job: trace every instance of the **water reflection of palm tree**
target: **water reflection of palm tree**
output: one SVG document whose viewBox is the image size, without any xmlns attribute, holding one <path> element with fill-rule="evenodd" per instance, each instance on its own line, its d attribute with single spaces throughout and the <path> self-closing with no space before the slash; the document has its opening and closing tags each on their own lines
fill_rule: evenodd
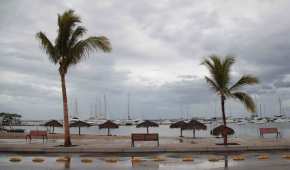
<svg viewBox="0 0 290 170">
<path fill-rule="evenodd" d="M 71 157 L 67 156 L 66 155 L 67 161 L 65 161 L 64 166 L 66 169 L 70 169 L 71 159 Z"/>
<path fill-rule="evenodd" d="M 227 169 L 228 169 L 228 155 L 224 155 L 224 168 Z"/>
</svg>

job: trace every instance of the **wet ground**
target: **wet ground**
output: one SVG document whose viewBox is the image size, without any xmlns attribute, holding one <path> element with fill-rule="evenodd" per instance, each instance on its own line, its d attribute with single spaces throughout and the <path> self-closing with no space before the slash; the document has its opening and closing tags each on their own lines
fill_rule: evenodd
<svg viewBox="0 0 290 170">
<path fill-rule="evenodd" d="M 48 155 L 50 156 L 39 155 L 21 155 L 1 154 L 0 159 L 0 169 L 7 170 L 61 170 L 65 169 L 74 170 L 97 170 L 95 169 L 104 170 L 177 170 L 190 170 L 194 169 L 201 170 L 221 170 L 225 169 L 234 170 L 249 170 L 253 169 L 260 170 L 289 170 L 290 164 L 290 159 L 284 159 L 285 155 L 290 155 L 290 153 L 282 152 L 261 153 L 255 152 L 257 153 L 251 153 L 219 154 L 183 154 L 140 155 L 132 157 L 132 155 L 78 155 L 67 155 L 71 159 L 68 161 L 57 162 L 56 160 L 66 155 Z M 20 162 L 11 162 L 10 158 L 20 158 Z M 243 160 L 233 160 L 236 156 L 245 158 Z M 40 158 L 40 162 L 32 162 L 36 158 Z M 183 158 L 191 158 L 194 160 L 184 161 Z M 260 161 L 260 156 L 267 158 Z M 210 161 L 210 159 L 217 159 L 214 161 Z"/>
</svg>

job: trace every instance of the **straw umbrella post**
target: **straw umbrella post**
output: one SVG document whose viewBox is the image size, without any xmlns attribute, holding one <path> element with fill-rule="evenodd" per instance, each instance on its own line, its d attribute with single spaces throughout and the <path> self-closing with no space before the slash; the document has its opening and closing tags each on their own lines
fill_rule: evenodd
<svg viewBox="0 0 290 170">
<path fill-rule="evenodd" d="M 183 121 L 179 121 L 177 122 L 176 122 L 170 125 L 170 128 L 180 128 L 180 137 L 183 137 L 183 130 L 187 124 L 187 123 Z"/>
<path fill-rule="evenodd" d="M 114 129 L 119 128 L 119 125 L 115 123 L 110 120 L 108 120 L 104 123 L 99 125 L 100 130 L 101 129 L 105 129 L 103 128 L 108 129 L 107 134 L 107 136 L 111 136 L 110 129 Z"/>
<path fill-rule="evenodd" d="M 158 127 L 160 126 L 156 123 L 152 121 L 146 120 L 136 126 L 138 128 L 144 127 L 147 128 L 147 135 L 149 132 L 149 127 Z"/>
<path fill-rule="evenodd" d="M 81 135 L 81 127 L 90 127 L 91 125 L 90 124 L 83 121 L 79 121 L 81 120 L 77 121 L 76 121 L 70 124 L 70 127 L 78 127 L 79 132 L 78 130 L 79 133 L 77 134 Z"/>
<path fill-rule="evenodd" d="M 193 119 L 189 122 L 188 122 L 184 128 L 186 130 L 193 130 L 193 138 L 197 137 L 195 135 L 195 131 L 198 130 L 206 130 L 207 128 L 208 127 L 204 124 L 194 119 Z"/>
<path fill-rule="evenodd" d="M 52 134 L 54 134 L 54 128 L 57 127 L 62 127 L 63 125 L 56 120 L 51 120 L 47 122 L 43 125 L 48 127 L 49 126 L 51 130 L 51 126 L 52 128 Z"/>
</svg>

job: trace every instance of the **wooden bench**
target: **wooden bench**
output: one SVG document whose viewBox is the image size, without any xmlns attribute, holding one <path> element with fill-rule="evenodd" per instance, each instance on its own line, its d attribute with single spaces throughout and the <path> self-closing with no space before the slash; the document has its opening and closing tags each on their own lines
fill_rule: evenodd
<svg viewBox="0 0 290 170">
<path fill-rule="evenodd" d="M 30 133 L 25 136 L 26 140 L 26 142 L 29 137 L 29 141 L 31 144 L 32 137 L 36 137 L 41 136 L 43 140 L 43 144 L 44 142 L 45 138 L 47 142 L 48 138 L 47 131 L 36 130 L 32 130 L 29 132 Z"/>
<path fill-rule="evenodd" d="M 281 135 L 277 128 L 259 128 L 261 138 L 262 136 L 263 138 L 264 134 L 268 134 L 275 133 L 276 135 L 276 137 L 282 136 Z"/>
<path fill-rule="evenodd" d="M 159 148 L 159 137 L 158 133 L 150 133 L 152 134 L 144 133 L 135 133 L 131 134 L 131 146 L 134 147 L 134 142 L 137 141 L 157 141 L 157 145 Z"/>
</svg>

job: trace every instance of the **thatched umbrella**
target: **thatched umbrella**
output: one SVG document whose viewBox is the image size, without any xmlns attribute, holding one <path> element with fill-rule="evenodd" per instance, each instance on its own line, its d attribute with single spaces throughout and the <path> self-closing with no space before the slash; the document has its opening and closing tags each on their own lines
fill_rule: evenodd
<svg viewBox="0 0 290 170">
<path fill-rule="evenodd" d="M 216 127 L 211 131 L 211 135 L 218 136 L 233 135 L 235 133 L 233 129 L 229 127 L 223 126 L 225 125 L 221 125 L 217 127 Z"/>
<path fill-rule="evenodd" d="M 110 120 L 108 120 L 104 123 L 99 125 L 100 130 L 101 129 L 105 128 L 108 129 L 107 135 L 110 136 L 111 136 L 110 131 L 110 129 L 114 129 L 119 128 L 119 125 L 115 123 Z"/>
<path fill-rule="evenodd" d="M 188 122 L 184 128 L 184 130 L 193 130 L 193 138 L 195 138 L 195 131 L 198 130 L 206 130 L 207 128 L 208 127 L 204 124 L 196 120 L 193 119 L 189 122 Z"/>
<path fill-rule="evenodd" d="M 180 137 L 183 137 L 183 132 L 182 134 L 183 130 L 187 124 L 187 123 L 183 121 L 179 121 L 177 122 L 176 122 L 170 125 L 170 128 L 180 128 Z"/>
<path fill-rule="evenodd" d="M 147 135 L 149 132 L 149 127 L 158 127 L 160 126 L 156 123 L 152 121 L 146 120 L 136 126 L 138 128 L 143 127 L 147 128 Z"/>
<path fill-rule="evenodd" d="M 81 127 L 90 127 L 91 125 L 90 124 L 83 121 L 79 121 L 81 120 L 77 121 L 76 121 L 70 124 L 70 127 L 78 127 L 79 131 L 79 135 L 81 135 L 81 130 L 80 132 Z"/>
<path fill-rule="evenodd" d="M 51 120 L 47 122 L 43 125 L 45 126 L 49 126 L 51 128 L 52 126 L 52 135 L 54 132 L 54 128 L 57 127 L 62 127 L 63 125 L 56 120 Z"/>
</svg>

